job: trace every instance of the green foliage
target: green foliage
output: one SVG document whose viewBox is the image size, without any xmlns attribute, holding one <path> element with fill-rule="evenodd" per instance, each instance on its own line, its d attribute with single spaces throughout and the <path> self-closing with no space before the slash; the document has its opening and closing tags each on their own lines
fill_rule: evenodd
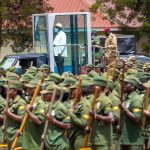
<svg viewBox="0 0 150 150">
<path fill-rule="evenodd" d="M 142 43 L 142 51 L 147 54 L 150 55 L 150 44 L 148 43 L 144 43 L 146 42 Z"/>
<path fill-rule="evenodd" d="M 25 50 L 26 48 L 29 52 L 31 50 L 32 40 L 32 14 L 39 13 L 43 13 L 46 11 L 53 10 L 53 8 L 46 5 L 47 1 L 45 0 L 40 0 L 42 1 L 36 0 L 0 0 L 0 48 L 6 39 L 10 39 L 14 41 L 14 45 L 12 45 L 12 48 L 14 52 L 21 52 Z"/>
</svg>

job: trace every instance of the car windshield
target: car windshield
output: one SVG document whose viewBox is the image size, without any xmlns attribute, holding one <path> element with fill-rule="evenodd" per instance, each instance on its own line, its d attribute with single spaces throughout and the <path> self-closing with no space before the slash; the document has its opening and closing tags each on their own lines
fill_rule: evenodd
<svg viewBox="0 0 150 150">
<path fill-rule="evenodd" d="M 14 57 L 6 57 L 1 61 L 0 66 L 1 66 L 5 69 L 7 69 L 12 65 L 13 65 L 14 62 L 16 58 Z"/>
</svg>

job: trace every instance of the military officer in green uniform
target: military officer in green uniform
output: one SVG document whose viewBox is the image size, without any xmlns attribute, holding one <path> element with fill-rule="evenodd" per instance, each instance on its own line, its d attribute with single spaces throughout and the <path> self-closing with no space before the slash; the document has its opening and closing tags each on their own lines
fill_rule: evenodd
<svg viewBox="0 0 150 150">
<path fill-rule="evenodd" d="M 8 145 L 8 149 L 10 149 L 13 141 L 14 141 L 14 140 L 16 133 L 20 126 L 22 122 L 25 112 L 25 108 L 26 104 L 25 99 L 24 101 L 21 97 L 22 84 L 17 81 L 12 82 L 14 83 L 11 82 L 10 84 L 9 97 L 9 108 L 4 110 L 4 114 L 5 113 L 7 117 L 6 122 L 7 126 L 6 131 L 6 140 Z M 17 146 L 21 146 L 22 142 L 21 138 Z"/>
<path fill-rule="evenodd" d="M 41 136 L 43 131 L 45 120 L 45 104 L 43 100 L 42 100 L 40 96 L 38 96 L 35 101 L 32 107 L 29 105 L 27 105 L 26 109 L 26 113 L 28 113 L 29 117 L 25 125 L 25 127 L 23 131 L 22 138 L 22 149 L 25 150 L 39 150 L 39 149 L 41 142 Z M 34 80 L 27 84 L 26 83 L 27 88 L 27 91 L 28 95 L 32 97 L 35 91 L 35 89 L 38 83 L 36 80 Z"/>
<path fill-rule="evenodd" d="M 125 80 L 125 90 L 124 88 L 125 96 L 125 100 L 124 102 L 120 104 L 120 108 L 123 110 L 121 122 L 121 150 L 141 150 L 143 149 L 144 141 L 142 134 L 142 130 L 141 123 L 143 111 L 143 101 L 142 97 L 138 94 L 137 89 L 137 88 L 139 85 L 139 81 L 136 77 L 132 76 L 126 76 L 124 82 Z"/>
<path fill-rule="evenodd" d="M 148 110 L 144 109 L 144 114 L 146 118 L 144 133 L 145 137 L 144 135 L 145 139 L 145 149 L 149 150 L 150 148 L 150 142 L 149 144 L 150 140 L 149 142 L 150 134 L 150 103 L 148 103 L 148 109 L 146 109 Z M 149 101 L 147 102 L 150 102 L 150 79 L 148 82 L 143 85 L 147 88 L 149 88 L 149 91 L 148 89 L 149 93 Z M 146 94 L 145 92 L 144 100 L 146 101 Z"/>
<path fill-rule="evenodd" d="M 98 76 L 99 74 L 95 71 L 94 70 L 94 65 L 92 64 L 87 64 L 86 67 L 86 74 L 90 77 Z"/>
<path fill-rule="evenodd" d="M 95 56 L 95 59 L 94 57 L 96 65 L 97 63 L 101 63 L 103 54 L 101 49 L 100 48 L 100 39 L 98 35 L 97 36 L 97 31 L 93 30 L 92 33 L 92 49 Z"/>
<path fill-rule="evenodd" d="M 104 90 L 107 84 L 106 80 L 104 76 L 96 76 L 98 77 L 94 77 L 93 82 L 95 85 L 100 87 L 100 96 L 97 98 L 96 103 L 96 111 L 92 112 L 91 110 L 90 115 L 92 115 L 94 119 L 92 123 L 91 136 L 91 140 L 92 148 L 95 150 L 109 150 L 112 143 L 112 124 L 114 121 L 114 117 L 112 107 L 113 107 L 112 104 L 111 100 L 105 94 Z"/>
<path fill-rule="evenodd" d="M 46 150 L 69 150 L 69 141 L 67 137 L 65 135 L 65 131 L 69 129 L 70 127 L 69 121 L 69 117 L 67 111 L 67 110 L 63 104 L 63 103 L 59 101 L 60 94 L 61 92 L 61 88 L 57 87 L 57 90 L 58 88 L 56 95 L 54 104 L 50 103 L 51 102 L 52 94 L 54 89 L 54 85 L 49 85 L 46 89 L 46 90 L 41 91 L 41 94 L 44 95 L 45 99 L 45 101 L 50 102 L 49 103 L 46 108 L 46 112 L 48 112 L 49 106 L 49 105 L 53 105 L 51 106 L 52 108 L 52 110 L 50 114 L 46 114 L 49 122 L 49 124 L 45 138 L 41 140 L 45 140 L 45 146 Z"/>
<path fill-rule="evenodd" d="M 3 117 L 4 110 L 6 103 L 5 97 L 6 98 L 4 94 L 5 94 L 5 88 L 4 87 L 5 83 L 5 79 L 3 78 L 1 79 L 0 80 L 0 142 L 1 140 L 2 134 L 2 130 L 1 130 L 3 123 L 4 115 Z"/>
<path fill-rule="evenodd" d="M 98 64 L 94 67 L 96 72 L 100 75 L 102 75 L 104 72 L 104 65 L 102 64 Z"/>
<path fill-rule="evenodd" d="M 84 137 L 85 133 L 84 130 L 86 126 L 87 121 L 89 117 L 89 113 L 91 105 L 90 101 L 88 100 L 86 96 L 88 95 L 88 87 L 93 85 L 92 82 L 83 81 L 81 87 L 81 93 L 79 102 L 76 105 L 73 112 L 70 112 L 71 123 L 70 136 L 69 134 L 70 142 L 70 149 L 75 150 L 80 150 L 78 149 L 84 147 Z"/>
<path fill-rule="evenodd" d="M 110 79 L 109 79 L 107 83 L 107 87 L 108 86 L 106 95 L 109 97 L 112 103 L 113 107 L 112 107 L 114 115 L 115 120 L 113 124 L 113 143 L 111 149 L 114 150 L 118 150 L 120 149 L 120 145 L 119 138 L 120 138 L 117 128 L 119 122 L 120 114 L 120 110 L 119 105 L 120 103 L 119 94 L 114 90 L 115 86 L 114 82 Z"/>
</svg>

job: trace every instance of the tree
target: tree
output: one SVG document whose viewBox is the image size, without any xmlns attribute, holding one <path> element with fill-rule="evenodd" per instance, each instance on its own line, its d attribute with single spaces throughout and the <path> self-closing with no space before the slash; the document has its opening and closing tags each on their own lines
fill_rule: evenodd
<svg viewBox="0 0 150 150">
<path fill-rule="evenodd" d="M 43 13 L 47 11 L 53 10 L 53 8 L 51 8 L 47 3 L 49 2 L 46 0 L 0 0 L 0 49 L 3 43 L 6 43 L 6 40 L 10 40 L 10 39 L 14 41 L 14 43 L 12 46 L 12 50 L 15 52 L 21 52 L 25 50 L 27 48 L 29 52 L 32 48 L 32 19 L 31 15 L 35 13 Z"/>
<path fill-rule="evenodd" d="M 105 14 L 105 18 L 109 19 L 112 22 L 116 22 L 124 26 L 124 27 L 128 27 L 128 24 L 133 21 L 135 21 L 139 23 L 141 23 L 141 25 L 138 30 L 138 36 L 143 36 L 143 35 L 148 37 L 148 41 L 147 43 L 143 43 L 143 51 L 149 54 L 150 54 L 150 10 L 149 8 L 150 4 L 150 0 L 96 0 L 96 2 L 91 6 L 90 10 L 95 13 L 97 12 L 101 12 Z M 122 21 L 122 17 L 123 19 L 125 21 Z"/>
</svg>

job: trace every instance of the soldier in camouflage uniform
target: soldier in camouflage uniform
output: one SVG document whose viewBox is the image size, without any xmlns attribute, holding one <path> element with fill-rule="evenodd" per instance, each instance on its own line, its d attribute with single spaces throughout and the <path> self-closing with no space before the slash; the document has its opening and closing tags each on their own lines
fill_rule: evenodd
<svg viewBox="0 0 150 150">
<path fill-rule="evenodd" d="M 105 45 L 104 50 L 105 48 L 105 55 L 106 65 L 110 64 L 111 63 L 117 59 L 118 55 L 117 40 L 116 36 L 110 32 L 110 28 L 108 27 L 104 29 L 105 34 L 107 38 L 106 37 Z"/>
</svg>

